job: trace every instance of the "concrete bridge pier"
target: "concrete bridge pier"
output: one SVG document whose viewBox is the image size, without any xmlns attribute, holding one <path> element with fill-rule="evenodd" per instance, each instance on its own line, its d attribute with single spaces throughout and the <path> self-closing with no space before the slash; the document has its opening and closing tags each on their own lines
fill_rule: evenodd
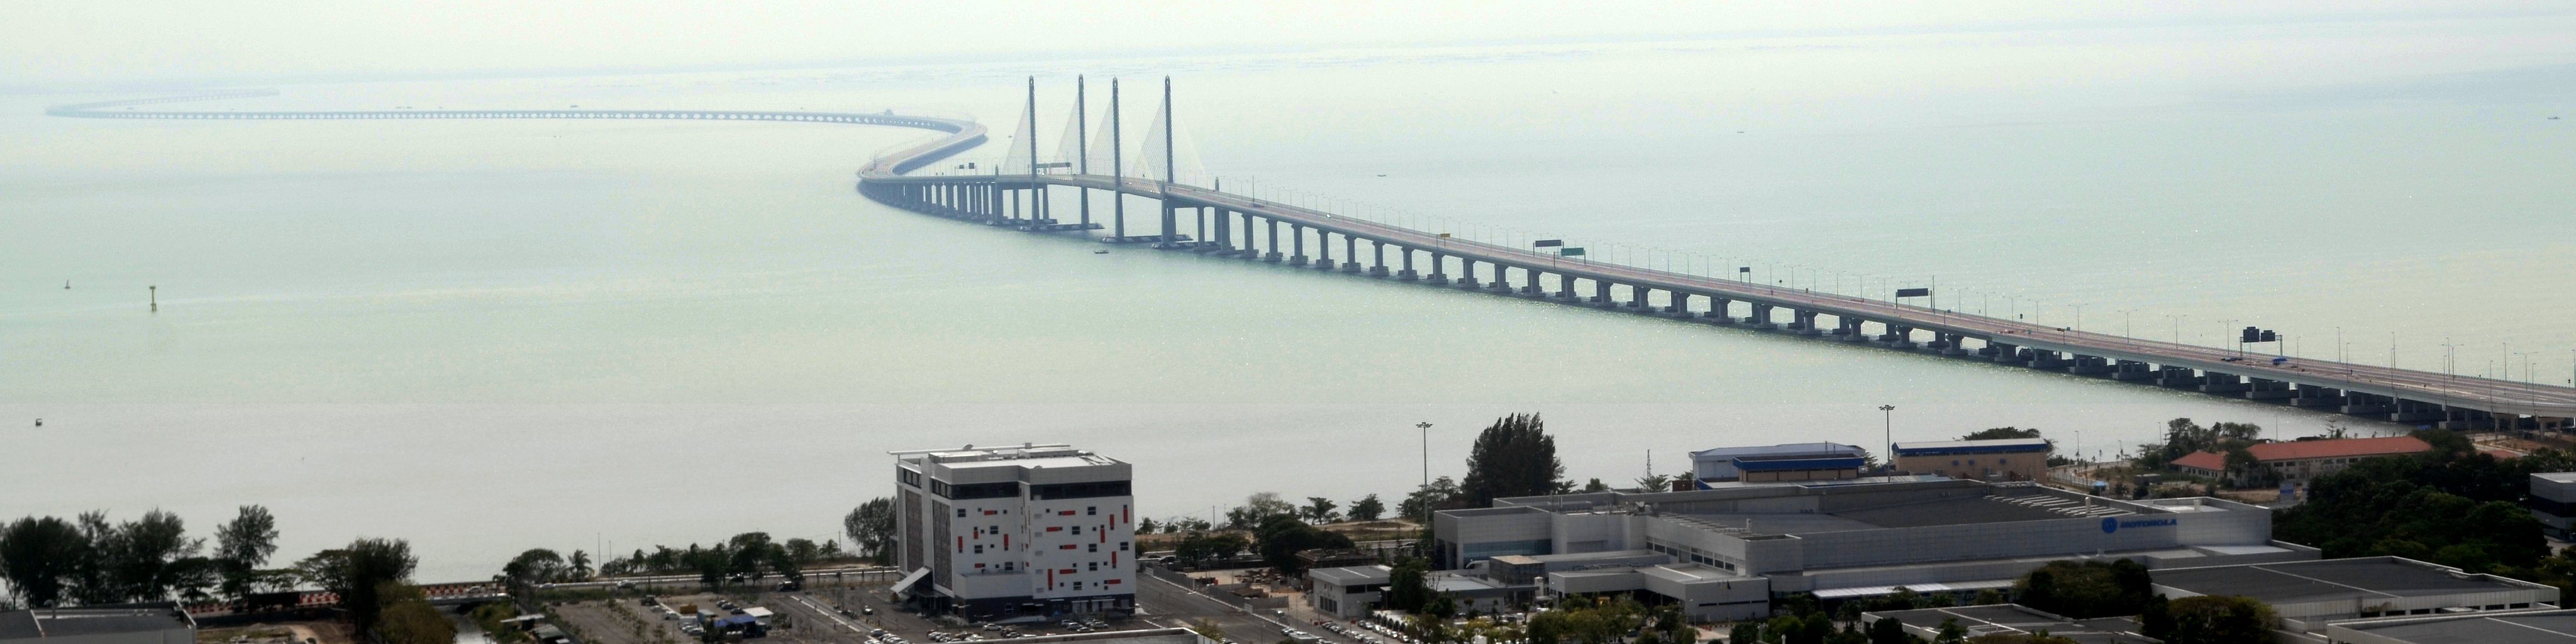
<svg viewBox="0 0 2576 644">
<path fill-rule="evenodd" d="M 1891 348 L 1912 349 L 1915 345 L 1911 339 L 1912 331 L 1910 327 L 1887 324 L 1884 332 L 1878 339 L 1878 344 Z"/>
<path fill-rule="evenodd" d="M 1970 355 L 1969 350 L 1965 348 L 1964 344 L 1966 337 L 1962 334 L 1953 333 L 1945 335 L 1946 346 L 1941 349 L 1942 355 L 1959 356 L 1965 356 Z"/>
<path fill-rule="evenodd" d="M 1851 316 L 1840 316 L 1837 321 L 1837 327 L 1830 332 L 1834 339 L 1845 342 L 1863 342 L 1869 339 L 1862 327 L 1866 320 Z"/>
<path fill-rule="evenodd" d="M 1594 289 L 1594 295 L 1588 300 L 1597 307 L 1608 307 L 1616 305 L 1610 298 L 1610 283 L 1596 279 L 1593 283 Z"/>
<path fill-rule="evenodd" d="M 1356 245 L 1359 240 L 1356 236 L 1344 235 L 1346 260 L 1341 267 L 1342 272 L 1349 273 L 1361 273 L 1361 264 L 1357 261 Z"/>
<path fill-rule="evenodd" d="M 1986 354 L 1991 360 L 1998 363 L 2020 363 L 2027 362 L 2026 358 L 2022 357 L 2021 349 L 2016 345 L 1989 341 L 1987 349 L 1992 351 Z"/>
<path fill-rule="evenodd" d="M 2379 416 L 2385 418 L 2396 411 L 2395 400 L 2389 397 L 2373 394 L 2354 392 L 2346 392 L 2343 405 L 2340 409 L 2341 413 L 2363 416 Z"/>
<path fill-rule="evenodd" d="M 2294 397 L 2289 400 L 2294 407 L 2309 408 L 2338 407 L 2344 404 L 2346 398 L 2340 389 L 2303 385 L 2296 386 Z"/>
<path fill-rule="evenodd" d="M 1374 260 L 1369 272 L 1371 276 L 1384 277 L 1390 274 L 1385 258 L 1386 243 L 1382 241 L 1372 240 Z"/>
<path fill-rule="evenodd" d="M 1222 208 L 1213 208 L 1214 217 L 1213 238 L 1219 245 L 1212 250 L 1222 254 L 1231 255 L 1237 251 L 1231 231 L 1230 222 L 1232 221 L 1231 212 Z"/>
<path fill-rule="evenodd" d="M 2108 376 L 2115 380 L 2126 381 L 2147 380 L 2155 378 L 2154 373 L 2146 362 L 2129 360 L 2118 360 Z"/>
<path fill-rule="evenodd" d="M 2395 400 L 2394 409 L 2389 416 L 2389 421 L 2403 423 L 2430 423 L 2447 420 L 2442 406 L 2434 403 L 2399 398 Z"/>
<path fill-rule="evenodd" d="M 1461 274 L 1454 284 L 1460 288 L 1470 290 L 1482 288 L 1476 273 L 1476 261 L 1463 256 L 1460 258 Z"/>
<path fill-rule="evenodd" d="M 1798 335 L 1816 336 L 1824 334 L 1822 330 L 1818 328 L 1816 320 L 1821 313 L 1811 310 L 1793 310 L 1792 315 L 1794 328 Z"/>
<path fill-rule="evenodd" d="M 1629 300 L 1624 303 L 1624 307 L 1633 310 L 1643 310 L 1651 308 L 1650 301 L 1652 289 L 1639 285 L 1629 285 Z"/>
<path fill-rule="evenodd" d="M 1732 324 L 1736 322 L 1731 313 L 1732 301 L 1726 298 L 1711 294 L 1709 310 L 1702 314 L 1705 318 L 1718 323 L 1727 324 Z"/>
<path fill-rule="evenodd" d="M 1293 252 L 1286 263 L 1291 266 L 1305 266 L 1310 262 L 1305 253 L 1305 230 L 1303 225 L 1292 223 L 1290 236 Z"/>
<path fill-rule="evenodd" d="M 1431 284 L 1449 284 L 1449 278 L 1445 272 L 1446 258 L 1442 253 L 1434 252 L 1430 254 L 1431 262 L 1431 274 L 1424 281 Z"/>
<path fill-rule="evenodd" d="M 1667 305 L 1661 309 L 1665 314 L 1678 317 L 1692 317 L 1689 306 L 1692 295 L 1681 291 L 1668 292 Z"/>
<path fill-rule="evenodd" d="M 2214 372 L 2206 372 L 2199 390 L 2205 393 L 2236 393 L 2248 391 L 2250 388 L 2239 375 Z"/>
<path fill-rule="evenodd" d="M 1398 278 L 1405 281 L 1413 281 L 1419 279 L 1414 267 L 1414 256 L 1415 252 L 1412 248 L 1398 247 L 1402 268 Z"/>
<path fill-rule="evenodd" d="M 1337 267 L 1330 252 L 1332 244 L 1332 232 L 1318 228 L 1316 232 L 1318 257 L 1314 264 L 1316 268 L 1323 270 L 1331 270 Z"/>
<path fill-rule="evenodd" d="M 1516 291 L 1523 296 L 1538 298 L 1547 296 L 1541 284 L 1542 274 L 1537 268 L 1523 268 L 1526 280 L 1523 286 Z"/>
<path fill-rule="evenodd" d="M 1554 297 L 1571 302 L 1579 297 L 1575 288 L 1576 278 L 1566 274 L 1558 273 L 1558 289 Z"/>
<path fill-rule="evenodd" d="M 2108 359 L 2098 356 L 2078 355 L 2074 357 L 2073 363 L 2066 368 L 2070 374 L 2098 375 L 2106 375 L 2114 371 Z"/>
<path fill-rule="evenodd" d="M 1280 242 L 1279 220 L 1275 218 L 1264 219 L 1267 227 L 1268 252 L 1263 256 L 1263 261 L 1271 263 L 1278 263 L 1282 261 Z"/>
<path fill-rule="evenodd" d="M 1488 289 L 1502 293 L 1511 294 L 1514 290 L 1509 279 L 1509 274 L 1512 267 L 1504 264 L 1496 263 L 1492 265 L 1494 278 L 1488 285 Z"/>
<path fill-rule="evenodd" d="M 2243 394 L 2245 398 L 2253 400 L 2287 401 L 2295 397 L 2296 393 L 2289 382 L 2259 378 L 2250 378 L 2246 390 Z"/>
<path fill-rule="evenodd" d="M 2059 370 L 2067 368 L 2071 363 L 2062 352 L 2052 350 L 2032 350 L 2029 354 L 2030 359 L 2028 365 L 2031 369 L 2048 370 Z"/>
<path fill-rule="evenodd" d="M 2203 379 L 2192 368 L 2173 366 L 2160 366 L 2157 372 L 2156 383 L 2160 386 L 2179 389 L 2193 389 L 2198 387 L 2203 383 Z"/>
</svg>

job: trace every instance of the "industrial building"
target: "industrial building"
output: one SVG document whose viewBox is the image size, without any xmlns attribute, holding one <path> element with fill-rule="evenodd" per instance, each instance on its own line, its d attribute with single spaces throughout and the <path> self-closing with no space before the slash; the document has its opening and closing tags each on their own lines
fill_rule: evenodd
<svg viewBox="0 0 2576 644">
<path fill-rule="evenodd" d="M 2419 453 L 2432 450 L 2428 443 L 2410 436 L 2311 440 L 2254 444 L 2246 448 L 2256 461 L 2253 467 L 2268 471 L 2271 479 L 2283 481 L 2305 481 L 2337 472 L 2360 460 L 2376 457 Z M 2190 454 L 2174 460 L 2171 466 L 2183 472 L 2216 478 L 2236 478 L 2228 472 L 2223 453 L 2203 451 Z"/>
<path fill-rule="evenodd" d="M 2576 521 L 2576 472 L 2532 473 L 2529 483 L 2526 505 L 2550 536 L 2563 540 L 2569 539 L 2576 531 L 2570 531 Z"/>
<path fill-rule="evenodd" d="M 0 612 L 0 644 L 196 644 L 196 623 L 186 613 L 175 608 L 87 608 L 49 609 Z"/>
<path fill-rule="evenodd" d="M 1763 446 L 1716 448 L 1692 453 L 1694 479 L 1703 490 L 1716 483 L 1735 482 L 1765 482 L 1857 479 L 1869 456 L 1861 447 L 1828 442 Z"/>
<path fill-rule="evenodd" d="M 1641 592 L 1685 602 L 1685 612 L 1698 619 L 1731 619 L 1769 614 L 1768 598 L 1807 591 L 1829 600 L 1893 593 L 1899 585 L 1918 592 L 1955 592 L 2008 587 L 2015 577 L 2055 559 L 2126 559 L 2161 568 L 2314 560 L 2316 549 L 2271 541 L 2269 510 L 2210 497 L 2120 501 L 2018 483 L 1916 479 L 1731 486 L 1682 492 L 1610 492 L 1498 499 L 1492 507 L 1435 513 L 1433 561 L 1441 569 L 1467 569 L 1491 579 L 1531 578 L 1528 566 L 1560 565 L 1535 584 L 1541 592 Z"/>
<path fill-rule="evenodd" d="M 1953 441 L 1901 442 L 1893 445 L 1893 466 L 1898 471 L 1986 481 L 2037 481 L 2046 477 L 2053 446 L 2048 440 L 2039 438 Z"/>
<path fill-rule="evenodd" d="M 1970 638 L 1991 635 L 2027 634 L 2044 633 L 2073 640 L 2081 644 L 2160 644 L 2159 640 L 2137 634 L 2138 624 L 2123 618 L 2109 618 L 2077 620 L 2015 604 L 1987 605 L 1873 612 L 1863 612 L 1861 622 L 1867 624 L 1886 618 L 1896 619 L 1907 632 L 1929 641 L 1935 639 L 1943 623 L 1953 621 L 1965 629 Z"/>
<path fill-rule="evenodd" d="M 2342 559 L 2157 570 L 2153 572 L 2153 591 L 2168 598 L 2210 595 L 2251 597 L 2272 607 L 2286 631 L 2321 631 L 2331 622 L 2386 617 L 2556 608 L 2560 591 L 2553 586 L 2483 574 L 2470 574 L 2455 568 L 2396 557 L 2367 557 Z"/>
<path fill-rule="evenodd" d="M 2557 610 L 2506 614 L 2457 614 L 2342 622 L 2328 625 L 2322 634 L 2327 641 L 2349 644 L 2568 644 L 2576 641 L 2576 611 Z"/>
<path fill-rule="evenodd" d="M 1355 619 L 1364 616 L 1383 603 L 1385 590 L 1391 579 L 1392 569 L 1383 565 L 1308 569 L 1309 588 L 1305 596 L 1310 606 L 1316 611 L 1342 619 Z"/>
<path fill-rule="evenodd" d="M 1125 614 L 1134 611 L 1135 562 L 1130 464 L 1063 445 L 1026 444 L 1009 447 L 895 452 L 898 487 L 896 564 L 907 573 L 891 590 L 932 611 L 951 611 L 974 619 L 1001 620 L 1080 614 Z"/>
</svg>

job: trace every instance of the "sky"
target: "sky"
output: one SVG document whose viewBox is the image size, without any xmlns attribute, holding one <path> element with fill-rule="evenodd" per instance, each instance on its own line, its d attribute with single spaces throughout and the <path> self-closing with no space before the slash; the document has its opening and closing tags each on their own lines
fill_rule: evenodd
<svg viewBox="0 0 2576 644">
<path fill-rule="evenodd" d="M 154 2 L 31 1 L 10 3 L 0 26 L 0 91 L 15 93 L 123 89 L 145 84 L 726 69 L 1167 53 L 1185 54 L 1344 48 L 1693 39 L 1781 35 L 2085 29 L 2104 26 L 2190 26 L 2559 15 L 2576 11 L 2564 3 L 2480 1 L 2058 2 L 1823 3 L 1796 1 L 1708 2 L 897 2 L 801 1 L 529 2 L 482 0 L 409 2 L 301 1 Z"/>
</svg>

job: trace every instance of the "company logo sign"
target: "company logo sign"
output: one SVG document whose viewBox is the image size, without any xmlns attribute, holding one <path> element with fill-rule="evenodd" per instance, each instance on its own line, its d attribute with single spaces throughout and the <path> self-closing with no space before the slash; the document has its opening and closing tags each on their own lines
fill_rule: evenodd
<svg viewBox="0 0 2576 644">
<path fill-rule="evenodd" d="M 2170 518 L 2121 520 L 2117 518 L 2104 518 L 2101 522 L 2101 531 L 2107 534 L 2114 533 L 2119 529 L 2167 526 L 2177 525 L 2177 520 Z"/>
</svg>

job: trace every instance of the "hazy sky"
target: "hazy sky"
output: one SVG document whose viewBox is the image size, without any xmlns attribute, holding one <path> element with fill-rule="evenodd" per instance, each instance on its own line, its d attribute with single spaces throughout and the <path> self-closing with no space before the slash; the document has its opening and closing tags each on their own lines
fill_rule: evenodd
<svg viewBox="0 0 2576 644">
<path fill-rule="evenodd" d="M 392 2 L 327 0 L 248 2 L 12 2 L 0 24 L 0 88 L 78 89 L 95 83 L 180 80 L 276 80 L 394 75 L 743 67 L 1177 51 L 1195 52 L 1600 40 L 1677 39 L 1779 34 L 2080 29 L 2110 26 L 2247 24 L 2560 14 L 2576 10 L 2563 3 L 2464 1 L 2414 3 L 2375 1 L 2082 3 L 1969 1 L 1927 3 L 1705 2 L 801 2 L 541 2 L 478 0 Z"/>
</svg>

